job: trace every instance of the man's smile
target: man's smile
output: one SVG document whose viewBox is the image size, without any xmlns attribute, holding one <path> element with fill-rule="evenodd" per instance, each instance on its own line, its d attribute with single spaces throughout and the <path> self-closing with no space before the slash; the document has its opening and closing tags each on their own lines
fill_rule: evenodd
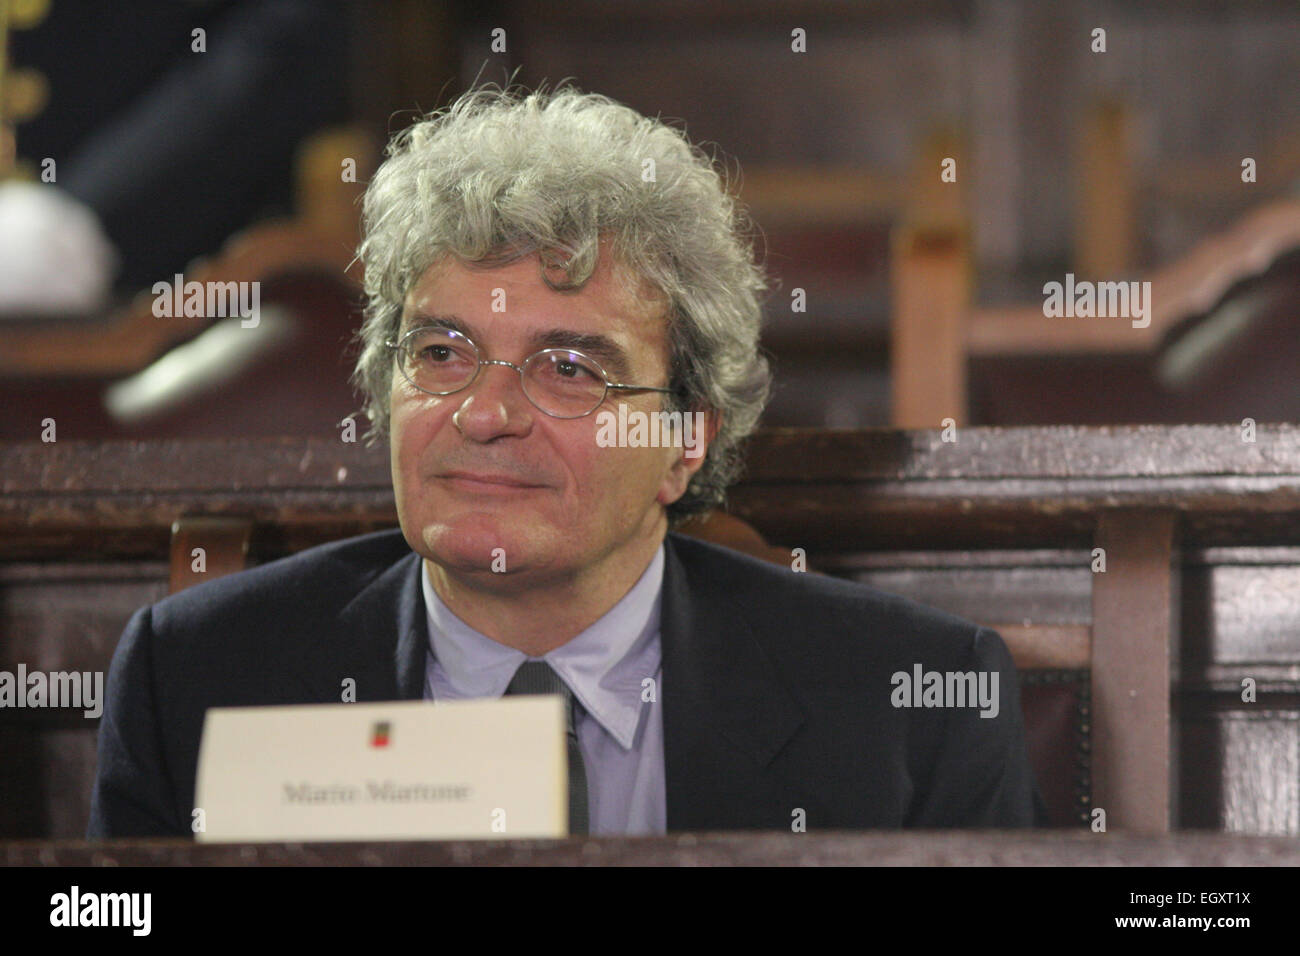
<svg viewBox="0 0 1300 956">
<path fill-rule="evenodd" d="M 496 472 L 479 472 L 461 469 L 444 472 L 434 477 L 436 480 L 453 489 L 478 493 L 490 493 L 507 494 L 541 490 L 548 486 L 534 482 L 526 481 L 508 474 Z"/>
</svg>

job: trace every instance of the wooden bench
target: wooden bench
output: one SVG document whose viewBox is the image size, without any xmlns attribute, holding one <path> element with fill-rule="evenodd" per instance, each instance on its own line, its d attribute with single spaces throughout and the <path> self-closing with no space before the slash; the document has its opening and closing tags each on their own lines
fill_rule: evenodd
<svg viewBox="0 0 1300 956">
<path fill-rule="evenodd" d="M 748 473 L 734 492 L 731 511 L 767 538 L 752 546 L 775 561 L 802 547 L 812 570 L 847 576 L 947 609 L 1000 630 L 1022 670 L 1031 754 L 1058 824 L 1089 820 L 1103 808 L 1108 828 L 1150 833 L 1191 826 L 1265 833 L 1300 833 L 1296 734 L 1300 724 L 1300 546 L 1300 428 L 1263 425 L 1250 444 L 1235 427 L 961 429 L 945 442 L 940 432 L 767 431 L 750 443 Z M 103 670 L 131 611 L 193 581 L 192 549 L 204 548 L 207 577 L 396 522 L 386 451 L 334 440 L 294 440 L 13 444 L 0 448 L 0 669 Z M 94 765 L 94 723 L 65 711 L 0 711 L 0 836 L 76 836 L 84 826 Z M 1255 699 L 1241 699 L 1248 679 Z M 1106 571 L 1094 570 L 1101 548 Z"/>
<path fill-rule="evenodd" d="M 902 229 L 897 233 L 891 265 L 893 296 L 892 382 L 894 401 L 891 423 L 902 428 L 940 427 L 946 417 L 964 425 L 969 419 L 968 361 L 1025 358 L 1066 360 L 1092 357 L 1149 362 L 1154 383 L 1169 388 L 1214 367 L 1245 328 L 1261 323 L 1278 308 L 1295 312 L 1295 260 L 1300 254 L 1300 201 L 1282 198 L 1251 210 L 1223 232 L 1203 239 L 1185 255 L 1139 275 L 1080 273 L 1079 280 L 1138 280 L 1149 283 L 1147 325 L 1138 328 L 1125 318 L 1069 319 L 1045 317 L 1043 297 L 1022 305 L 977 308 L 974 303 L 973 264 L 966 230 L 957 224 L 926 230 Z M 1190 336 L 1197 323 L 1220 319 L 1212 334 Z M 1149 408 L 1150 400 L 1143 394 L 1147 414 L 1170 414 Z M 1243 294 L 1252 289 L 1266 294 L 1250 298 Z M 1282 272 L 1282 293 L 1273 287 Z"/>
</svg>

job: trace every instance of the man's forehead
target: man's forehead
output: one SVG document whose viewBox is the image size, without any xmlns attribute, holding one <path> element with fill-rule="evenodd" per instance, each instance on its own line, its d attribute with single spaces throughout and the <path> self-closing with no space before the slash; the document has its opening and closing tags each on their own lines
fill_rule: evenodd
<svg viewBox="0 0 1300 956">
<path fill-rule="evenodd" d="M 555 290 L 545 284 L 539 257 L 535 254 L 508 264 L 489 266 L 444 259 L 429 266 L 405 297 L 402 319 L 402 331 L 425 325 L 443 325 L 474 337 L 486 320 L 498 314 L 517 318 L 509 327 L 555 339 L 563 332 L 575 339 L 581 335 L 605 336 L 634 348 L 635 340 L 663 341 L 667 330 L 667 311 L 664 299 L 648 281 L 610 256 L 602 256 L 590 278 L 579 288 Z M 510 294 L 521 289 L 527 293 L 527 307 L 513 309 Z"/>
</svg>

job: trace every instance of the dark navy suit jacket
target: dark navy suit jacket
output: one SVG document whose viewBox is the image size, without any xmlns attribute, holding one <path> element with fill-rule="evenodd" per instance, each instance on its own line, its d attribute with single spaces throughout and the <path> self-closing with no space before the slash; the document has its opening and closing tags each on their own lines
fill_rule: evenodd
<svg viewBox="0 0 1300 956">
<path fill-rule="evenodd" d="M 789 829 L 802 808 L 807 829 L 1040 826 L 1046 819 L 1027 759 L 1014 665 L 999 635 L 930 608 L 847 581 L 781 568 L 718 546 L 670 533 L 667 539 L 661 626 L 665 778 L 668 830 Z M 88 834 L 92 837 L 190 834 L 197 758 L 204 713 L 209 707 L 340 702 L 344 678 L 354 678 L 359 702 L 421 698 L 429 639 L 420 584 L 421 563 L 396 530 L 340 541 L 186 590 L 135 613 L 123 634 L 110 670 Z M 998 717 L 980 717 L 979 708 L 894 707 L 891 675 L 920 663 L 925 671 L 999 671 Z"/>
</svg>

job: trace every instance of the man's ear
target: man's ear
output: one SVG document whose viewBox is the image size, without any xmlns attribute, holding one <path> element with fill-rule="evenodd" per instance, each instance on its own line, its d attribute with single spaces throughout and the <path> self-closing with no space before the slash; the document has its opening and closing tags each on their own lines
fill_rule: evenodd
<svg viewBox="0 0 1300 956">
<path fill-rule="evenodd" d="M 666 507 L 682 497 L 694 475 L 706 460 L 708 450 L 720 431 L 723 415 L 717 410 L 697 410 L 684 412 L 679 446 L 672 449 L 676 456 L 664 478 L 657 500 Z"/>
</svg>

